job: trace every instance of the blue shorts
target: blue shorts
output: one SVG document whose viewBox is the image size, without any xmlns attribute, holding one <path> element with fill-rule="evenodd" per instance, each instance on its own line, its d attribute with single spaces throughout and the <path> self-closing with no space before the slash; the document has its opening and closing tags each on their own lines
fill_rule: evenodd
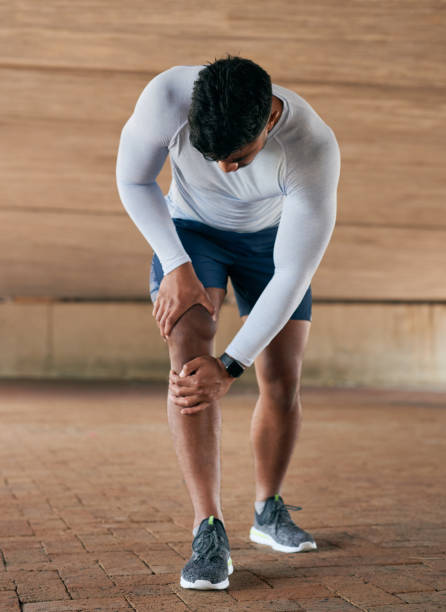
<svg viewBox="0 0 446 612">
<path fill-rule="evenodd" d="M 217 229 L 193 220 L 172 218 L 183 246 L 191 259 L 195 273 L 204 287 L 217 287 L 227 290 L 228 276 L 232 283 L 240 316 L 249 314 L 254 305 L 273 275 L 274 271 L 273 250 L 278 226 L 268 228 L 255 232 L 242 233 Z M 154 303 L 164 274 L 158 256 L 154 253 L 151 264 L 150 275 L 150 294 Z M 312 307 L 312 293 L 310 284 L 300 304 L 289 319 L 311 321 Z"/>
</svg>

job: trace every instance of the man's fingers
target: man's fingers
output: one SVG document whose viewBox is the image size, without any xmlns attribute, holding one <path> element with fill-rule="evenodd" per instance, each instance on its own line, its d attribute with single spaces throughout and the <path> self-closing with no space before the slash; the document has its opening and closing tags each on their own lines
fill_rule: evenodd
<svg viewBox="0 0 446 612">
<path fill-rule="evenodd" d="M 174 374 L 169 377 L 169 382 L 179 388 L 183 389 L 187 388 L 196 389 L 198 383 L 197 379 L 193 376 L 181 377 L 178 375 Z"/>
<path fill-rule="evenodd" d="M 160 319 L 159 324 L 163 336 L 168 337 L 171 332 L 173 327 L 183 313 L 185 309 L 173 308 L 168 309 L 167 306 L 164 312 Z"/>
<path fill-rule="evenodd" d="M 171 395 L 172 401 L 177 405 L 181 407 L 195 407 L 195 406 L 200 404 L 203 400 L 203 398 L 197 395 L 192 395 L 188 397 L 176 397 Z"/>
<path fill-rule="evenodd" d="M 160 332 L 163 337 L 166 337 L 166 322 L 169 316 L 169 313 L 166 309 L 162 315 L 160 319 L 158 324 L 160 329 Z"/>
<path fill-rule="evenodd" d="M 158 323 L 164 313 L 165 307 L 160 298 L 159 297 L 156 301 L 154 309 L 154 316 Z"/>
<path fill-rule="evenodd" d="M 170 383 L 169 386 L 169 390 L 170 394 L 174 396 L 174 397 L 185 396 L 192 391 L 191 387 L 189 391 L 187 388 L 182 388 L 177 385 Z"/>
<path fill-rule="evenodd" d="M 159 320 L 161 316 L 160 310 L 159 309 L 156 315 L 154 314 L 155 321 L 159 329 L 161 337 L 166 341 L 166 340 L 163 336 L 162 329 L 160 325 L 160 320 Z"/>
<path fill-rule="evenodd" d="M 157 324 L 161 329 L 161 321 L 164 316 L 166 316 L 165 313 L 165 312 L 161 307 L 157 312 L 155 319 Z"/>
<path fill-rule="evenodd" d="M 158 323 L 159 331 L 160 329 L 160 334 L 164 341 L 165 340 L 167 339 L 164 336 L 163 329 L 160 323 Z"/>
<path fill-rule="evenodd" d="M 196 384 L 186 385 L 188 386 L 181 386 L 170 382 L 169 389 L 173 396 L 179 396 L 183 397 L 192 395 L 197 393 L 198 389 Z"/>
<path fill-rule="evenodd" d="M 180 316 L 180 312 L 178 311 L 171 311 L 168 315 L 165 322 L 165 326 L 164 330 L 167 337 L 169 336 L 175 323 L 176 323 Z"/>
<path fill-rule="evenodd" d="M 180 412 L 184 415 L 192 415 L 205 409 L 209 407 L 211 403 L 205 402 L 191 408 L 182 408 Z"/>
<path fill-rule="evenodd" d="M 184 364 L 180 373 L 180 377 L 183 377 L 188 376 L 198 369 L 198 367 L 202 364 L 203 360 L 200 356 L 196 358 L 191 360 Z"/>
<path fill-rule="evenodd" d="M 159 301 L 160 300 L 156 299 L 154 305 L 153 304 L 152 314 L 155 318 L 159 307 Z"/>
</svg>

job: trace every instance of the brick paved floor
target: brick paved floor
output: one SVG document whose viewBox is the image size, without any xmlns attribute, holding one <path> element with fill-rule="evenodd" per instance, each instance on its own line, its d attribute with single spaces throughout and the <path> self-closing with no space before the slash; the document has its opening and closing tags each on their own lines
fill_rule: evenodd
<svg viewBox="0 0 446 612">
<path fill-rule="evenodd" d="M 283 492 L 285 502 L 304 506 L 293 518 L 315 536 L 319 550 L 288 555 L 249 542 L 248 536 L 253 514 L 254 485 L 248 433 L 255 392 L 232 390 L 223 402 L 223 504 L 235 569 L 227 591 L 199 592 L 179 588 L 179 572 L 190 555 L 192 519 L 190 504 L 176 461 L 165 417 L 164 390 L 142 384 L 1 382 L 0 391 L 0 612 L 34 612 L 146 610 L 180 611 L 287 610 L 327 611 L 364 610 L 372 612 L 446 610 L 445 444 L 446 394 L 347 390 L 303 389 L 304 422 Z"/>
</svg>

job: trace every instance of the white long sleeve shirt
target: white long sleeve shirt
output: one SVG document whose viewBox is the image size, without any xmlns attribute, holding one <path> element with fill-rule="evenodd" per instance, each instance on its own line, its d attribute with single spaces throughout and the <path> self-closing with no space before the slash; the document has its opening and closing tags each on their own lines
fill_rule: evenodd
<svg viewBox="0 0 446 612">
<path fill-rule="evenodd" d="M 340 151 L 333 131 L 304 99 L 294 92 L 272 83 L 273 94 L 283 101 L 282 115 L 267 136 L 267 143 L 250 164 L 227 174 L 213 161 L 208 161 L 190 143 L 187 116 L 191 99 L 193 84 L 204 65 L 193 66 L 175 66 L 159 74 L 148 83 L 138 98 L 133 113 L 122 129 L 117 157 L 116 176 L 118 191 L 122 202 L 129 215 L 158 256 L 165 275 L 190 259 L 179 239 L 171 217 L 196 220 L 219 229 L 242 232 L 252 232 L 278 225 L 273 254 L 275 272 L 240 329 L 226 348 L 229 355 L 248 367 L 284 326 L 303 298 L 330 240 L 336 220 L 337 192 L 340 170 Z M 173 179 L 168 194 L 164 196 L 156 180 L 169 153 Z"/>
</svg>

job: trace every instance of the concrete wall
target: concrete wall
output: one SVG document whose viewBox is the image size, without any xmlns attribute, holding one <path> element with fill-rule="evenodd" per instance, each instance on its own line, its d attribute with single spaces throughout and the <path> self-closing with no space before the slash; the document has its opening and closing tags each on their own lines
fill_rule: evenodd
<svg viewBox="0 0 446 612">
<path fill-rule="evenodd" d="M 151 314 L 151 306 L 144 302 L 84 302 L 23 301 L 0 304 L 0 331 L 4 340 L 0 365 L 0 377 L 116 379 L 167 380 L 169 365 L 167 348 L 160 336 Z M 313 319 L 303 367 L 303 383 L 309 385 L 397 387 L 412 389 L 429 389 L 446 390 L 444 375 L 446 368 L 446 306 L 431 304 L 314 304 Z M 240 320 L 234 306 L 226 303 L 222 308 L 214 352 L 219 355 L 239 328 Z M 250 368 L 236 384 L 255 383 L 254 368 Z"/>
<path fill-rule="evenodd" d="M 342 155 L 337 224 L 331 243 L 313 280 L 314 318 L 304 372 L 305 381 L 317 384 L 421 386 L 446 385 L 444 337 L 446 294 L 446 224 L 444 166 L 446 15 L 436 0 L 416 2 L 296 2 L 277 0 L 273 13 L 267 0 L 213 4 L 196 1 L 185 4 L 105 0 L 94 3 L 47 0 L 46 4 L 26 0 L 1 4 L 0 59 L 2 137 L 0 143 L 0 226 L 3 230 L 0 245 L 0 376 L 158 377 L 164 370 L 148 301 L 148 273 L 152 251 L 119 202 L 114 175 L 119 134 L 145 84 L 159 72 L 177 64 L 201 64 L 230 52 L 252 59 L 269 71 L 273 81 L 301 94 L 336 132 Z M 229 299 L 224 312 L 229 322 L 220 335 L 229 340 L 240 322 Z M 158 179 L 165 194 L 171 181 L 168 161 Z"/>
</svg>

